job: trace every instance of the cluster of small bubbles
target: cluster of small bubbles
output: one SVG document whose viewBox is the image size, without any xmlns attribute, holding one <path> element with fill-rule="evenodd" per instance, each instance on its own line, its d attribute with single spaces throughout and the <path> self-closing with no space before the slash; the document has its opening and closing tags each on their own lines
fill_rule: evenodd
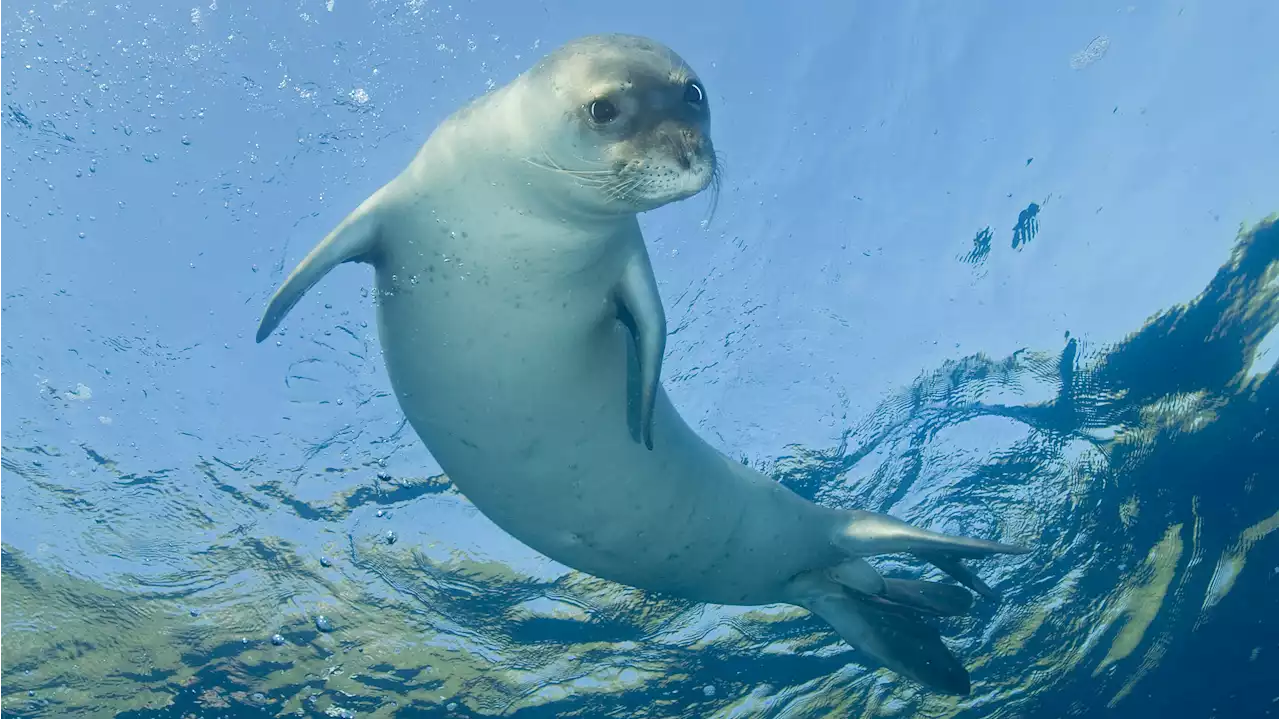
<svg viewBox="0 0 1280 719">
<path fill-rule="evenodd" d="M 709 684 L 703 687 L 703 694 L 707 697 L 714 697 L 716 693 L 716 689 L 714 685 Z"/>
</svg>

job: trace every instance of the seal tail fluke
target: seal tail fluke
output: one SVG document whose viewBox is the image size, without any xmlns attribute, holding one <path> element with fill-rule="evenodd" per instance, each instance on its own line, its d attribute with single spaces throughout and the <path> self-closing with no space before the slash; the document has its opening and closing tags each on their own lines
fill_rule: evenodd
<svg viewBox="0 0 1280 719">
<path fill-rule="evenodd" d="M 942 641 L 939 632 L 913 612 L 875 599 L 859 597 L 856 593 L 845 590 L 840 584 L 817 575 L 809 574 L 795 578 L 790 587 L 793 602 L 825 620 L 844 641 L 879 664 L 934 691 L 965 697 L 971 691 L 968 671 Z"/>
<path fill-rule="evenodd" d="M 269 302 L 261 320 L 255 339 L 260 343 L 272 333 L 292 308 L 310 288 L 337 265 L 352 261 L 367 261 L 375 249 L 379 232 L 377 206 L 381 190 L 365 201 L 322 240 L 299 264 L 277 290 Z"/>
</svg>

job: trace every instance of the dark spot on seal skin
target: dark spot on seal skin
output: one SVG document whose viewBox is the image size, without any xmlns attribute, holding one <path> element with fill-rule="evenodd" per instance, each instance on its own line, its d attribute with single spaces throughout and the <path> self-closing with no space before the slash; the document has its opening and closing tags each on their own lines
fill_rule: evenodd
<svg viewBox="0 0 1280 719">
<path fill-rule="evenodd" d="M 474 443 L 464 438 L 459 437 L 459 440 L 461 444 L 470 448 L 474 449 L 479 450 L 479 447 Z"/>
</svg>

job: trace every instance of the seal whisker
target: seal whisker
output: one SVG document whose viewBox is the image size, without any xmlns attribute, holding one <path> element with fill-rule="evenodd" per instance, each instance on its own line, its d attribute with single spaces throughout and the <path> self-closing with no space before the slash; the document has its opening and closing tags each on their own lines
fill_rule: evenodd
<svg viewBox="0 0 1280 719">
<path fill-rule="evenodd" d="M 679 162 L 681 157 L 687 157 L 687 156 L 681 146 L 684 143 L 678 143 L 677 140 L 670 135 L 664 135 L 663 138 L 664 143 L 670 150 L 674 159 Z"/>
<path fill-rule="evenodd" d="M 614 170 L 571 170 L 562 166 L 554 160 L 544 146 L 539 146 L 544 158 L 550 167 L 564 172 L 585 174 L 588 173 L 613 174 Z M 583 163 L 591 165 L 607 166 L 607 163 L 589 160 L 575 153 L 574 158 Z"/>
<path fill-rule="evenodd" d="M 704 227 L 710 225 L 713 221 L 718 207 L 722 183 L 722 172 L 718 163 L 713 169 L 712 173 L 712 177 L 709 188 L 710 192 L 710 205 L 709 210 L 704 220 Z"/>
<path fill-rule="evenodd" d="M 552 164 L 545 164 L 530 158 L 524 158 L 525 162 L 536 167 L 552 172 L 559 173 L 586 179 L 600 179 L 600 176 L 610 176 L 616 173 L 605 170 L 573 170 Z"/>
<path fill-rule="evenodd" d="M 728 162 L 725 154 L 718 150 L 713 151 L 715 173 L 720 173 L 728 170 Z"/>
<path fill-rule="evenodd" d="M 642 185 L 646 178 L 642 176 L 633 176 L 624 178 L 608 187 L 605 194 L 608 200 L 622 200 L 631 201 L 634 197 L 634 191 Z"/>
<path fill-rule="evenodd" d="M 634 186 L 634 180 L 627 180 L 621 182 L 613 183 L 606 188 L 604 193 L 605 199 L 610 201 L 620 199 L 629 192 L 629 188 Z"/>
<path fill-rule="evenodd" d="M 603 167 L 609 167 L 611 163 L 597 160 L 590 160 L 578 154 L 574 154 L 573 158 L 581 162 L 590 165 L 597 165 Z M 614 173 L 617 171 L 613 169 L 609 169 L 605 170 L 601 170 L 600 172 Z"/>
</svg>

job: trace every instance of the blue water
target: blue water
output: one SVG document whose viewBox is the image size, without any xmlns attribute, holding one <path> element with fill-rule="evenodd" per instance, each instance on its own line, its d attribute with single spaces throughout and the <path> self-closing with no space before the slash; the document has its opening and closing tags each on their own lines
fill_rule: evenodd
<svg viewBox="0 0 1280 719">
<path fill-rule="evenodd" d="M 3 717 L 363 716 L 676 717 L 1248 717 L 1277 715 L 1277 393 L 1277 8 L 1275 3 L 999 3 L 629 4 L 322 0 L 252 6 L 205 0 L 191 6 L 156 3 L 7 4 L 3 9 L 2 291 Z M 670 326 L 663 382 L 683 416 L 716 445 L 824 504 L 880 510 L 938 530 L 1032 542 L 1034 554 L 991 562 L 982 573 L 1006 598 L 940 626 L 974 677 L 972 697 L 937 697 L 885 671 L 870 670 L 819 621 L 798 610 L 709 607 L 640 592 L 565 570 L 504 535 L 455 492 L 399 413 L 379 358 L 367 267 L 342 266 L 311 291 L 269 343 L 252 342 L 260 310 L 287 270 L 347 212 L 402 167 L 433 126 L 465 100 L 509 80 L 562 41 L 602 30 L 651 35 L 697 67 L 711 94 L 714 139 L 728 166 L 718 206 L 701 196 L 642 217 Z M 881 568 L 914 577 L 921 567 L 889 560 Z"/>
</svg>

